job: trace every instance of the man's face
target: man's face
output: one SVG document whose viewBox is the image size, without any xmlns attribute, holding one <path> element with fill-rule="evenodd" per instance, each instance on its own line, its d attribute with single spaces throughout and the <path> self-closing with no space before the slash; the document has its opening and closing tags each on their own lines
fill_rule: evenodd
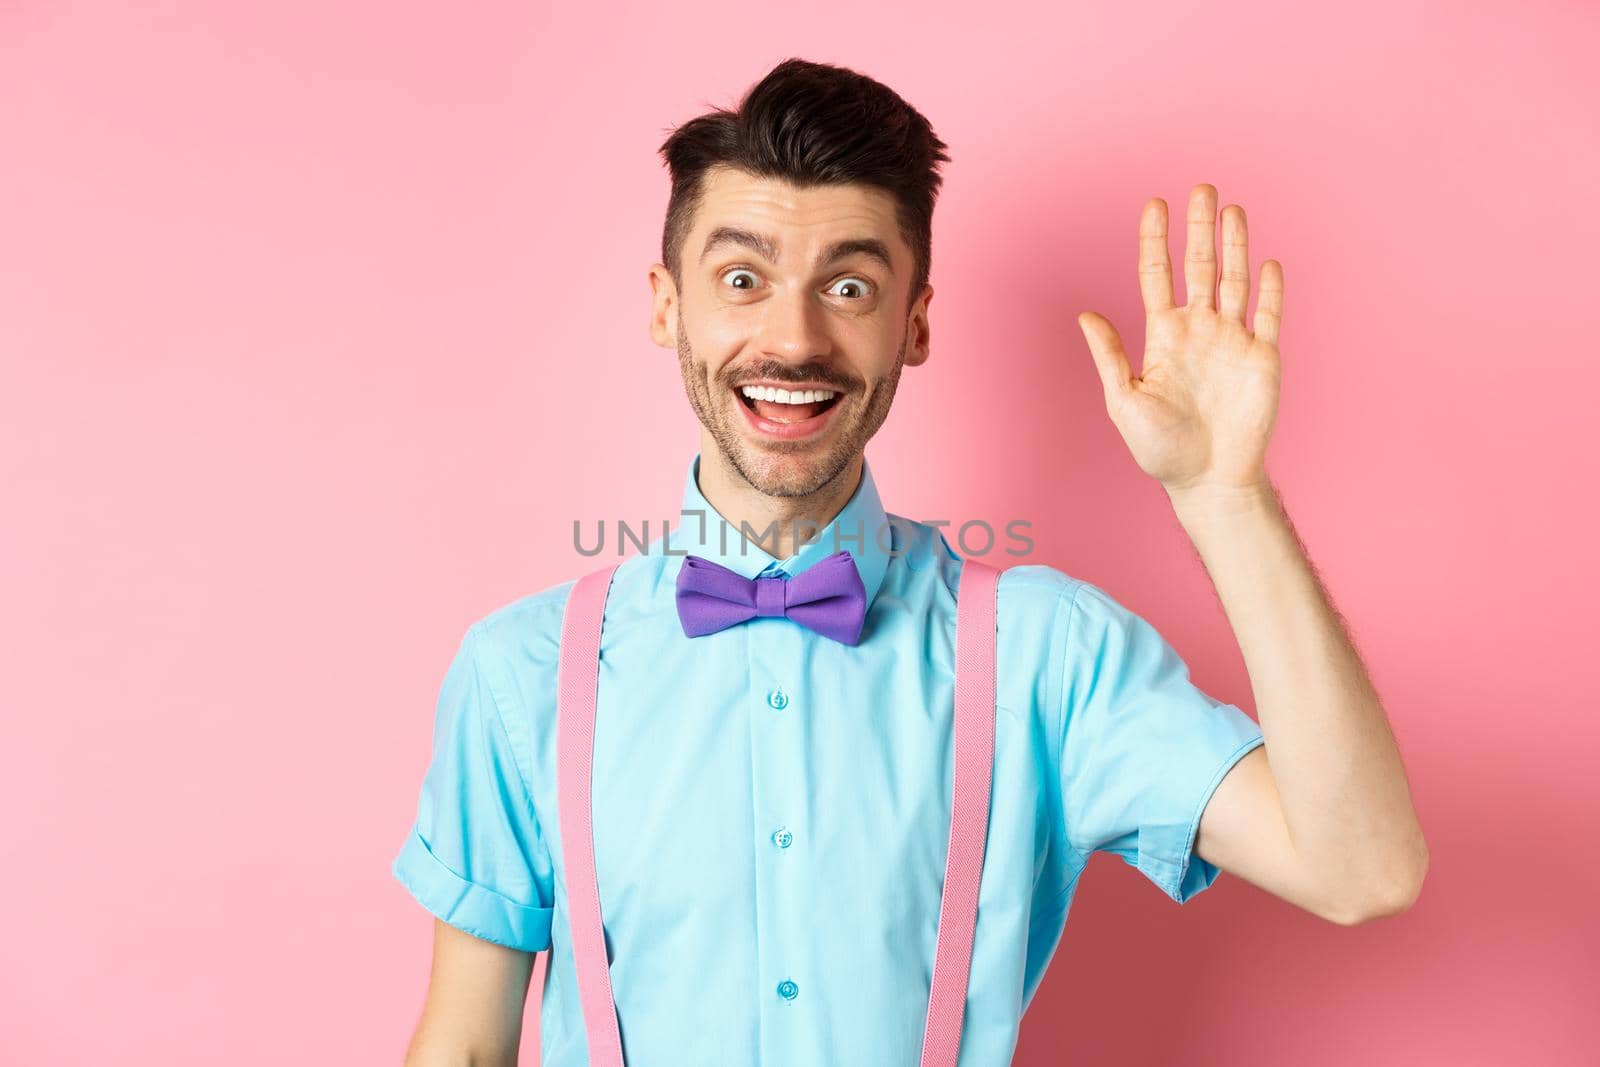
<svg viewBox="0 0 1600 1067">
<path fill-rule="evenodd" d="M 650 331 L 659 345 L 676 348 L 687 395 L 705 431 L 730 466 L 760 493 L 784 497 L 814 494 L 849 466 L 886 419 L 903 365 L 920 365 L 928 356 L 927 305 L 933 293 L 930 285 L 908 306 L 913 253 L 898 232 L 893 197 L 879 189 L 853 184 L 798 189 L 780 180 L 760 178 L 726 167 L 715 167 L 706 175 L 703 200 L 683 245 L 680 286 L 660 263 L 650 270 L 656 303 Z M 766 388 L 786 391 L 774 399 Z"/>
</svg>

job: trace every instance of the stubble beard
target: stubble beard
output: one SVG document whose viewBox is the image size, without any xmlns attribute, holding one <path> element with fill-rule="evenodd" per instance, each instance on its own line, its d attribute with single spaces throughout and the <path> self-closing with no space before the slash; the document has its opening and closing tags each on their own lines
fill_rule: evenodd
<svg viewBox="0 0 1600 1067">
<path fill-rule="evenodd" d="M 677 345 L 681 373 L 690 405 L 729 466 L 758 492 L 775 497 L 805 497 L 819 492 L 847 469 L 886 420 L 903 368 L 910 329 L 903 330 L 902 343 L 893 366 L 887 374 L 868 383 L 864 390 L 855 385 L 848 386 L 835 375 L 796 375 L 836 382 L 844 393 L 836 404 L 855 406 L 864 395 L 866 405 L 857 412 L 847 408 L 836 413 L 831 443 L 811 461 L 803 459 L 819 447 L 811 443 L 771 442 L 764 446 L 751 446 L 738 424 L 744 415 L 731 409 L 730 403 L 743 403 L 733 388 L 733 374 L 713 380 L 710 369 L 694 357 L 691 343 L 680 322 Z M 746 375 L 747 368 L 740 367 L 735 374 Z"/>
</svg>

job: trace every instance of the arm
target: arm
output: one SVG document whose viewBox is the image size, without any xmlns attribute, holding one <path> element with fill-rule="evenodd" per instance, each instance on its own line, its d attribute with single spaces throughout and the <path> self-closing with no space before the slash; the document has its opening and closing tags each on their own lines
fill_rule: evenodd
<svg viewBox="0 0 1600 1067">
<path fill-rule="evenodd" d="M 517 688 L 506 671 L 506 654 L 485 622 L 469 626 L 441 685 L 433 734 L 433 752 L 418 799 L 417 817 L 390 869 L 402 885 L 435 918 L 433 959 L 426 1000 L 405 1060 L 408 1067 L 478 1067 L 516 1064 L 526 996 L 536 953 L 549 949 L 554 903 L 553 868 L 527 782 L 529 775 L 506 727 L 507 721 L 530 721 L 533 712 L 520 704 L 501 705 L 515 699 Z"/>
<path fill-rule="evenodd" d="M 1323 917 L 1346 924 L 1405 910 L 1419 893 L 1429 859 L 1397 748 L 1373 687 L 1278 503 L 1263 464 L 1277 409 L 1281 363 L 1277 345 L 1283 293 L 1282 266 L 1270 259 L 1263 264 L 1253 329 L 1244 325 L 1250 282 L 1244 212 L 1236 205 L 1222 213 L 1224 249 L 1220 290 L 1214 245 L 1216 189 L 1200 184 L 1190 194 L 1185 269 L 1187 307 L 1174 306 L 1165 203 L 1157 198 L 1146 203 L 1139 226 L 1139 279 L 1146 312 L 1146 346 L 1140 376 L 1134 378 L 1117 332 L 1105 318 L 1087 311 L 1078 317 L 1104 388 L 1107 411 L 1142 469 L 1162 484 L 1215 585 L 1248 668 L 1265 744 L 1238 763 L 1220 784 L 1202 818 L 1195 848 L 1204 859 Z"/>
<path fill-rule="evenodd" d="M 435 918 L 433 959 L 426 1001 L 404 1061 L 405 1067 L 516 1067 L 524 1006 L 536 954 L 508 948 L 476 937 Z"/>
<path fill-rule="evenodd" d="M 1376 692 L 1273 493 L 1266 489 L 1233 495 L 1174 498 L 1173 504 L 1212 578 L 1245 659 L 1266 744 L 1224 778 L 1202 818 L 1195 848 L 1208 860 L 1343 924 L 1394 914 L 1407 909 L 1417 897 L 1427 865 L 1427 848 L 1412 805 L 1403 764 Z"/>
</svg>

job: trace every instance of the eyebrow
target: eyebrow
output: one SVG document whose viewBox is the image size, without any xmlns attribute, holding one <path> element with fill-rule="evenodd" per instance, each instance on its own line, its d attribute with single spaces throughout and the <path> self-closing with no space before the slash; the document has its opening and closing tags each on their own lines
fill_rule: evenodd
<svg viewBox="0 0 1600 1067">
<path fill-rule="evenodd" d="M 737 227 L 720 225 L 709 234 L 700 259 L 702 263 L 715 250 L 727 244 L 746 248 L 774 263 L 779 257 L 779 244 L 770 237 Z M 818 257 L 815 268 L 819 269 L 852 255 L 863 255 L 877 262 L 891 274 L 895 273 L 887 244 L 876 238 L 852 238 L 836 242 L 825 249 Z"/>
</svg>

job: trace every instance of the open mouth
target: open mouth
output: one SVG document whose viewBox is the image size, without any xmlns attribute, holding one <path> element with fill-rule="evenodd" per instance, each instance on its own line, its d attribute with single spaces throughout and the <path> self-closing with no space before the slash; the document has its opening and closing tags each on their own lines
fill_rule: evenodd
<svg viewBox="0 0 1600 1067">
<path fill-rule="evenodd" d="M 765 386 L 743 386 L 736 389 L 751 424 L 759 431 L 770 436 L 789 438 L 808 436 L 823 427 L 843 396 L 843 392 L 826 389 L 808 389 L 788 390 Z"/>
</svg>

